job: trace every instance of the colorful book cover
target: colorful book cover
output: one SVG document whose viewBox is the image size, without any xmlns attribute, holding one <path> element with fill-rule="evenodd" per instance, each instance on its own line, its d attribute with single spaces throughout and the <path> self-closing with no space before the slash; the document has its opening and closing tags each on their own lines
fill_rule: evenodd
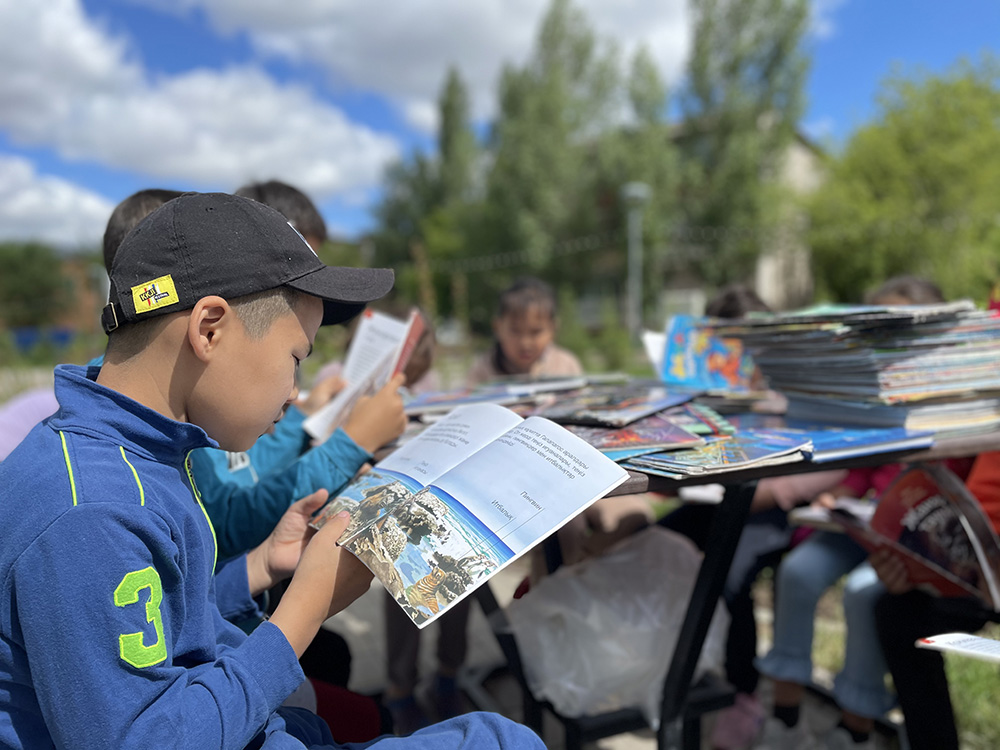
<svg viewBox="0 0 1000 750">
<path fill-rule="evenodd" d="M 659 384 L 636 383 L 622 386 L 593 386 L 559 399 L 555 403 L 538 410 L 535 414 L 563 424 L 583 424 L 621 427 L 671 407 L 686 403 L 694 397 L 695 393 L 672 391 Z"/>
<path fill-rule="evenodd" d="M 936 465 L 918 465 L 902 473 L 883 493 L 869 524 L 845 514 L 842 520 L 846 532 L 869 551 L 886 548 L 895 553 L 906 568 L 910 580 L 915 584 L 929 587 L 941 596 L 976 596 L 994 610 L 1000 610 L 1000 594 L 998 580 L 1000 572 L 1000 542 L 982 508 L 957 477 L 946 469 Z"/>
<path fill-rule="evenodd" d="M 719 337 L 712 330 L 698 325 L 701 319 L 688 315 L 675 315 L 668 321 L 661 379 L 669 385 L 689 387 L 710 391 L 750 391 L 755 368 L 753 361 L 745 351 L 740 339 Z"/>
<path fill-rule="evenodd" d="M 776 434 L 738 433 L 732 436 L 712 440 L 697 448 L 650 454 L 634 458 L 631 462 L 638 466 L 667 469 L 684 474 L 702 474 L 743 468 L 767 462 L 800 460 L 812 450 L 809 440 Z"/>
<path fill-rule="evenodd" d="M 927 448 L 933 445 L 935 432 L 927 430 L 915 430 L 898 427 L 861 427 L 809 422 L 785 418 L 779 415 L 740 414 L 730 416 L 730 420 L 735 424 L 739 432 L 757 432 L 763 430 L 771 434 L 778 433 L 810 440 L 814 446 L 810 460 L 819 463 L 872 454 Z"/>
<path fill-rule="evenodd" d="M 653 452 L 653 450 L 682 447 L 693 447 L 704 443 L 703 438 L 693 434 L 661 414 L 655 414 L 618 429 L 594 426 L 574 425 L 566 425 L 567 429 L 606 454 L 610 451 L 629 450 L 640 448 L 649 449 L 643 452 Z"/>
</svg>

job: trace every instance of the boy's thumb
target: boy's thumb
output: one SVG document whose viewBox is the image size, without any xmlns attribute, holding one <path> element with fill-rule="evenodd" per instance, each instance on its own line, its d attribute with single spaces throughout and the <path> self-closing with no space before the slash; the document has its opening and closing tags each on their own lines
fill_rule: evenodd
<svg viewBox="0 0 1000 750">
<path fill-rule="evenodd" d="M 327 520 L 317 534 L 325 534 L 339 540 L 348 526 L 350 521 L 350 513 L 345 510 L 338 513 Z"/>
</svg>

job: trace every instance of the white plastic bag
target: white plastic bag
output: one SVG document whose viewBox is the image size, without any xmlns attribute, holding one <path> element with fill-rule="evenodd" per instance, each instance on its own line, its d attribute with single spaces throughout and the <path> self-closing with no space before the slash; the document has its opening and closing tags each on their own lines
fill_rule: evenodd
<svg viewBox="0 0 1000 750">
<path fill-rule="evenodd" d="M 573 717 L 638 706 L 653 729 L 658 727 L 662 687 L 702 556 L 688 538 L 654 525 L 617 544 L 603 555 L 560 569 L 537 584 L 521 599 L 512 601 L 507 611 L 533 696 L 550 701 L 560 714 Z M 697 669 L 721 671 L 729 617 L 721 604 L 715 610 Z"/>
</svg>

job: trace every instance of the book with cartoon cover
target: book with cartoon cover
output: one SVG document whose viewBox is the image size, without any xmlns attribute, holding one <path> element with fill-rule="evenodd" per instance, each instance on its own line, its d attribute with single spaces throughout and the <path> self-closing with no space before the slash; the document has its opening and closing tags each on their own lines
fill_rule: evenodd
<svg viewBox="0 0 1000 750">
<path fill-rule="evenodd" d="M 795 462 L 803 460 L 811 451 L 811 442 L 806 438 L 791 437 L 777 434 L 767 435 L 760 433 L 737 433 L 733 436 L 710 439 L 702 447 L 647 454 L 630 459 L 623 465 L 635 470 L 676 479 L 692 476 L 707 476 L 751 467 Z"/>
<path fill-rule="evenodd" d="M 419 628 L 425 626 L 592 503 L 626 480 L 627 472 L 587 443 L 551 421 L 537 417 L 523 418 L 497 404 L 475 404 L 457 408 L 416 436 L 351 483 L 318 513 L 312 524 L 318 528 L 341 509 L 351 511 L 351 522 L 340 543 L 365 563 Z"/>
<path fill-rule="evenodd" d="M 843 511 L 832 510 L 830 516 L 843 526 L 844 530 L 869 551 L 887 547 L 905 564 L 910 581 L 943 596 L 974 596 L 994 611 L 1000 611 L 1000 540 L 978 502 L 955 475 L 946 468 L 936 464 L 918 464 L 902 473 L 883 493 L 869 523 Z"/>
</svg>

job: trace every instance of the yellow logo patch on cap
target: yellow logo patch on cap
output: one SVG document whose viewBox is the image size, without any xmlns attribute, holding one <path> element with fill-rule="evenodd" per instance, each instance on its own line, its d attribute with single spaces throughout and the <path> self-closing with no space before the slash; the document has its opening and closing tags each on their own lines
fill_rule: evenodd
<svg viewBox="0 0 1000 750">
<path fill-rule="evenodd" d="M 136 315 L 152 311 L 180 302 L 171 275 L 168 274 L 148 282 L 132 287 L 132 294 Z"/>
</svg>

